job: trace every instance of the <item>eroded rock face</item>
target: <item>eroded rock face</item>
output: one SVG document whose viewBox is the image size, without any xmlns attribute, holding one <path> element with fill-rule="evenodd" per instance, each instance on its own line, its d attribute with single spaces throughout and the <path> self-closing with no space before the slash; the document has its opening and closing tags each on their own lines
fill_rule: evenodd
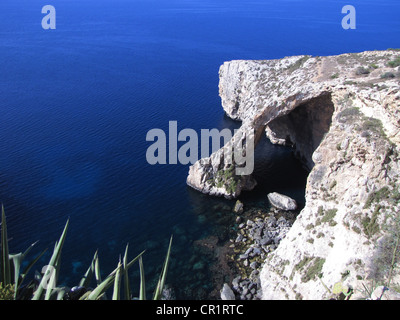
<svg viewBox="0 0 400 320">
<path fill-rule="evenodd" d="M 284 116 L 299 106 L 329 93 L 324 87 L 324 82 L 312 82 L 312 79 L 318 75 L 317 64 L 317 59 L 306 56 L 292 57 L 279 60 L 261 61 L 233 61 L 224 63 L 219 70 L 220 79 L 219 88 L 223 108 L 230 117 L 242 121 L 242 126 L 224 147 L 213 153 L 210 157 L 201 159 L 190 167 L 186 184 L 200 191 L 212 195 L 224 196 L 228 198 L 236 198 L 243 190 L 251 190 L 257 185 L 251 174 L 244 175 L 232 174 L 232 169 L 237 167 L 235 161 L 227 163 L 224 153 L 226 149 L 234 150 L 246 145 L 246 141 L 252 135 L 255 146 L 264 133 L 266 125 L 278 117 Z M 306 71 L 300 68 L 303 64 L 308 66 Z M 275 90 L 278 83 L 280 91 Z"/>
<path fill-rule="evenodd" d="M 378 262 L 383 253 L 380 241 L 386 237 L 396 238 L 397 233 L 394 229 L 400 214 L 399 178 L 400 166 L 398 146 L 386 136 L 383 123 L 362 113 L 363 107 L 354 107 L 361 104 L 356 91 L 340 90 L 333 95 L 333 101 L 337 107 L 329 131 L 312 156 L 315 164 L 309 175 L 306 190 L 306 204 L 290 230 L 275 252 L 268 257 L 261 272 L 261 280 L 264 299 L 318 299 L 329 298 L 330 294 L 324 284 L 331 290 L 336 283 L 343 282 L 354 291 L 353 298 L 366 298 L 363 285 L 369 285 L 375 280 L 377 270 L 389 269 L 390 262 Z M 382 280 L 389 275 L 385 273 L 378 276 Z M 387 91 L 386 98 L 391 95 Z"/>
<path fill-rule="evenodd" d="M 295 56 L 277 60 L 259 61 L 238 60 L 226 62 L 220 67 L 219 74 L 220 78 L 219 89 L 223 108 L 229 117 L 242 121 L 242 125 L 230 142 L 209 157 L 201 159 L 190 168 L 187 180 L 188 185 L 204 193 L 232 198 L 239 196 L 242 190 L 252 190 L 256 185 L 256 181 L 249 175 L 230 174 L 236 162 L 230 163 L 224 156 L 224 148 L 234 149 L 246 142 L 246 134 L 253 133 L 255 146 L 265 131 L 272 142 L 294 146 L 298 155 L 303 161 L 306 167 L 311 170 L 314 164 L 312 156 L 330 127 L 333 112 L 337 108 L 332 101 L 332 95 L 339 90 L 355 91 L 360 98 L 359 103 L 364 106 L 370 99 L 375 100 L 372 105 L 380 104 L 376 99 L 385 92 L 391 92 L 389 106 L 398 98 L 399 92 L 393 92 L 398 84 L 398 78 L 381 78 L 390 70 L 397 74 L 397 69 L 387 67 L 387 62 L 397 58 L 398 53 L 394 51 L 381 51 L 325 57 Z M 383 122 L 388 135 L 398 140 L 398 125 L 399 111 L 394 108 L 385 108 L 377 112 L 372 107 L 365 109 L 366 115 L 375 117 Z M 357 70 L 364 65 L 372 70 L 368 73 L 358 74 Z"/>
<path fill-rule="evenodd" d="M 221 66 L 219 87 L 223 108 L 229 116 L 243 122 L 238 134 L 228 145 L 245 142 L 245 134 L 250 130 L 254 132 L 255 143 L 265 132 L 272 142 L 293 146 L 299 156 L 310 170 L 306 188 L 306 205 L 276 250 L 269 254 L 263 266 L 260 277 L 264 299 L 323 299 L 331 297 L 330 290 L 339 282 L 353 291 L 352 298 L 363 298 L 364 286 L 369 286 L 372 280 L 387 280 L 388 274 L 381 270 L 390 270 L 390 259 L 383 259 L 391 251 L 388 239 L 395 239 L 399 236 L 400 206 L 400 96 L 399 71 L 396 66 L 400 53 L 392 50 L 319 57 L 300 56 L 268 61 L 230 61 Z M 234 166 L 224 166 L 221 149 L 208 158 L 200 160 L 189 169 L 188 184 L 202 192 L 234 198 L 243 190 L 251 190 L 257 183 L 249 176 L 237 176 L 231 172 Z M 398 268 L 392 272 L 392 283 L 399 283 Z M 361 67 L 369 72 L 358 72 Z"/>
<path fill-rule="evenodd" d="M 313 99 L 299 106 L 288 114 L 277 118 L 270 122 L 266 127 L 266 134 L 271 142 L 283 145 L 292 146 L 295 148 L 297 157 L 302 161 L 305 167 L 310 171 L 314 165 L 312 158 L 313 153 L 320 144 L 324 136 L 329 130 L 332 120 L 332 116 L 334 109 L 330 94 L 325 93 L 320 96 Z"/>
<path fill-rule="evenodd" d="M 253 147 L 248 150 L 249 144 L 246 145 L 246 140 L 250 139 L 254 140 L 254 131 L 251 126 L 244 125 L 237 131 L 229 142 L 222 148 L 215 152 L 209 157 L 201 159 L 189 168 L 189 173 L 186 181 L 189 186 L 201 192 L 215 196 L 223 196 L 229 199 L 234 198 L 240 195 L 241 191 L 246 190 L 252 190 L 257 184 L 251 174 L 243 175 L 238 175 L 237 171 L 254 165 L 254 156 L 252 161 L 246 161 L 239 165 L 235 162 L 236 152 L 240 153 L 244 160 L 245 156 L 241 153 L 253 153 Z"/>
</svg>

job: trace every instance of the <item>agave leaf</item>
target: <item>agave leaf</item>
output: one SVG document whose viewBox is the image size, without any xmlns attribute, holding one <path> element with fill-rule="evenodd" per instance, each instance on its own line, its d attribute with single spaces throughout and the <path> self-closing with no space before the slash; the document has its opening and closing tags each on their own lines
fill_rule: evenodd
<svg viewBox="0 0 400 320">
<path fill-rule="evenodd" d="M 11 268 L 9 256 L 8 240 L 7 233 L 7 227 L 4 206 L 2 204 L 2 218 L 1 239 L 1 251 L 2 255 L 1 282 L 2 282 L 4 287 L 10 284 L 12 284 L 11 275 Z"/>
<path fill-rule="evenodd" d="M 13 260 L 14 270 L 14 301 L 16 298 L 19 279 L 20 268 L 22 261 L 23 257 L 22 253 L 17 253 L 19 254 L 10 254 L 9 257 L 12 262 Z"/>
<path fill-rule="evenodd" d="M 14 297 L 15 299 L 17 295 L 17 291 L 25 277 L 25 276 L 29 270 L 33 265 L 33 263 L 37 261 L 36 259 L 34 260 L 28 265 L 29 269 L 25 268 L 24 273 L 20 274 L 20 270 L 22 263 L 23 260 L 32 248 L 37 242 L 36 242 L 32 244 L 24 251 L 26 252 L 15 254 L 9 254 L 9 260 L 13 262 L 14 270 L 14 285 L 15 289 L 14 292 Z M 21 280 L 20 282 L 20 277 L 21 275 Z"/>
<path fill-rule="evenodd" d="M 139 258 L 140 277 L 140 287 L 139 296 L 139 300 L 146 300 L 145 284 L 145 280 L 144 269 L 143 264 L 142 257 Z"/>
<path fill-rule="evenodd" d="M 115 278 L 115 273 L 114 275 L 110 275 L 93 290 L 91 292 L 87 297 L 87 300 L 97 300 L 112 284 Z"/>
<path fill-rule="evenodd" d="M 100 270 L 100 264 L 98 255 L 97 254 L 95 261 L 95 273 L 96 285 L 98 286 L 103 283 Z M 99 299 L 102 294 L 103 293 L 99 293 L 95 299 L 93 300 Z"/>
<path fill-rule="evenodd" d="M 120 287 L 121 275 L 121 271 L 122 267 L 121 260 L 119 260 L 119 261 L 115 277 L 114 281 L 114 285 L 113 292 L 112 300 L 120 300 Z"/>
<path fill-rule="evenodd" d="M 89 295 L 90 295 L 92 291 L 88 291 L 84 293 L 79 299 L 80 300 L 87 300 Z"/>
<path fill-rule="evenodd" d="M 126 266 L 127 271 L 140 257 L 141 256 L 144 254 L 145 250 L 144 250 L 128 263 L 127 262 Z M 115 272 L 116 274 L 118 268 L 114 269 L 110 274 L 111 275 L 115 275 Z"/>
<path fill-rule="evenodd" d="M 86 299 L 89 300 L 96 300 L 100 298 L 114 282 L 116 274 L 119 269 L 119 267 L 118 267 L 112 271 L 107 277 L 106 279 L 99 284 L 97 286 L 87 297 Z M 139 258 L 145 251 L 140 252 L 135 258 L 128 263 L 126 265 L 126 269 L 129 269 Z"/>
<path fill-rule="evenodd" d="M 55 268 L 50 274 L 50 278 L 47 284 L 45 296 L 44 300 L 50 300 L 52 294 L 54 289 L 56 289 L 56 275 L 58 272 L 58 268 Z"/>
<path fill-rule="evenodd" d="M 79 286 L 87 288 L 88 287 L 90 283 L 92 278 L 95 271 L 95 265 L 98 253 L 97 249 L 92 260 L 91 264 L 85 274 L 81 280 L 79 284 Z"/>
<path fill-rule="evenodd" d="M 98 256 L 96 254 L 95 263 L 95 276 L 97 285 L 98 285 L 102 282 L 101 277 L 100 269 L 99 260 Z"/>
<path fill-rule="evenodd" d="M 86 299 L 89 300 L 96 300 L 100 298 L 107 290 L 113 283 L 115 279 L 117 273 L 120 269 L 120 265 L 110 273 L 106 278 L 106 279 L 99 284 L 97 286 L 87 297 Z M 132 266 L 134 262 L 136 262 L 139 258 L 145 251 L 143 251 L 126 265 L 126 269 L 128 269 Z"/>
<path fill-rule="evenodd" d="M 171 248 L 173 236 L 171 236 L 167 253 L 164 263 L 159 279 L 153 298 L 153 300 L 160 300 L 164 286 L 166 278 L 169 261 Z"/>
<path fill-rule="evenodd" d="M 40 253 L 32 260 L 29 263 L 25 268 L 21 274 L 21 281 L 19 283 L 18 287 L 20 287 L 26 276 L 35 263 L 40 259 L 47 250 L 48 249 L 45 249 Z"/>
<path fill-rule="evenodd" d="M 50 297 L 52 288 L 55 288 L 55 284 L 57 269 L 61 255 L 61 251 L 64 243 L 69 223 L 69 219 L 68 219 L 61 236 L 58 242 L 56 242 L 55 248 L 48 264 L 46 267 L 44 274 L 40 283 L 32 299 L 34 300 L 38 300 L 41 298 L 43 291 L 46 286 L 46 297 Z M 52 287 L 45 284 L 47 280 L 50 275 L 50 283 L 54 286 Z"/>
<path fill-rule="evenodd" d="M 124 280 L 124 286 L 125 298 L 126 300 L 130 300 L 131 293 L 130 292 L 130 287 L 129 283 L 128 270 L 127 266 L 128 260 L 127 261 L 128 250 L 129 244 L 127 244 L 123 260 L 123 264 Z"/>
<path fill-rule="evenodd" d="M 50 298 L 58 300 L 63 300 L 63 299 L 65 295 L 68 290 L 68 288 L 64 287 L 59 287 L 54 289 L 53 289 L 52 293 L 52 297 Z"/>
<path fill-rule="evenodd" d="M 30 251 L 38 242 L 39 241 L 37 241 L 33 243 L 22 253 L 24 258 L 25 258 L 25 257 Z"/>
</svg>

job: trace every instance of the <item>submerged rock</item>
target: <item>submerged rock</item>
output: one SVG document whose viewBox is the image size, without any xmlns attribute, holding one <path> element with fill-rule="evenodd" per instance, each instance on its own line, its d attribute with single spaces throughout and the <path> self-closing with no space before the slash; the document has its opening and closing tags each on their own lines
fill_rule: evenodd
<svg viewBox="0 0 400 320">
<path fill-rule="evenodd" d="M 289 211 L 298 209 L 297 208 L 297 204 L 295 200 L 285 195 L 280 194 L 276 192 L 272 193 L 269 193 L 267 196 L 271 204 L 272 205 L 277 208 L 283 210 Z"/>
<path fill-rule="evenodd" d="M 236 213 L 242 213 L 244 208 L 244 207 L 243 203 L 239 200 L 237 200 L 235 204 L 234 210 L 232 210 Z"/>
</svg>

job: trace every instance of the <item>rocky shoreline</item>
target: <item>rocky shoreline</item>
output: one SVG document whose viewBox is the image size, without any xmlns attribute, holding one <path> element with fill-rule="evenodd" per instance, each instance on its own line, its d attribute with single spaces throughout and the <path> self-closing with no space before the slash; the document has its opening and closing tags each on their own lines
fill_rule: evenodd
<svg viewBox="0 0 400 320">
<path fill-rule="evenodd" d="M 196 263 L 192 266 L 195 273 L 207 271 L 210 276 L 212 290 L 208 293 L 192 292 L 200 299 L 218 300 L 222 299 L 231 300 L 258 300 L 262 298 L 261 286 L 259 277 L 264 261 L 269 253 L 273 252 L 289 230 L 300 212 L 300 208 L 293 211 L 281 210 L 273 206 L 265 194 L 265 201 L 260 201 L 256 203 L 237 200 L 231 205 L 224 203 L 217 204 L 212 208 L 216 211 L 221 211 L 227 219 L 216 224 L 215 229 L 209 236 L 194 241 L 193 246 L 196 253 Z M 174 295 L 168 295 L 171 300 Z M 204 258 L 200 261 L 198 257 Z M 208 260 L 208 264 L 203 263 Z"/>
<path fill-rule="evenodd" d="M 226 300 L 258 300 L 262 298 L 262 294 L 259 274 L 260 274 L 262 266 L 268 254 L 276 249 L 280 242 L 285 236 L 293 224 L 299 211 L 285 211 L 272 207 L 268 209 L 252 208 L 245 211 L 243 210 L 244 205 L 237 201 L 234 211 L 237 207 L 242 208 L 241 213 L 237 216 L 235 226 L 237 229 L 236 236 L 228 241 L 225 246 L 229 249 L 227 253 L 227 259 L 233 267 L 235 271 L 235 275 L 233 279 L 230 283 L 224 283 L 221 290 L 221 299 Z"/>
</svg>

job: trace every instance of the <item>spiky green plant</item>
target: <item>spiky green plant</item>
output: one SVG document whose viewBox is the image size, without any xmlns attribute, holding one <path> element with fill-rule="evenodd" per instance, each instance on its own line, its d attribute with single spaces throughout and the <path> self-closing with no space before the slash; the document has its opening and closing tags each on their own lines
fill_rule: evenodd
<svg viewBox="0 0 400 320">
<path fill-rule="evenodd" d="M 166 278 L 169 262 L 172 243 L 172 241 L 173 237 L 171 236 L 169 244 L 167 253 L 162 270 L 160 274 L 159 280 L 155 291 L 153 296 L 153 300 L 160 300 L 164 286 Z"/>
<path fill-rule="evenodd" d="M 54 250 L 49 262 L 46 266 L 44 274 L 40 282 L 38 287 L 33 296 L 32 300 L 40 300 L 45 289 L 45 301 L 50 299 L 53 288 L 56 288 L 56 283 L 60 265 L 61 251 L 65 240 L 68 227 L 69 223 L 68 219 L 65 226 L 61 236 L 58 242 L 56 242 Z"/>
<path fill-rule="evenodd" d="M 39 277 L 39 284 L 35 286 L 34 281 L 30 281 L 29 288 L 33 289 L 33 295 L 19 297 L 18 292 L 24 279 L 29 271 L 40 258 L 46 250 L 43 251 L 32 260 L 21 273 L 21 268 L 22 262 L 28 253 L 36 243 L 33 243 L 24 253 L 12 254 L 9 253 L 6 218 L 3 205 L 2 207 L 1 234 L 1 274 L 0 283 L 2 288 L 0 297 L 8 297 L 12 296 L 14 300 L 19 299 L 46 300 L 55 299 L 60 300 L 65 299 L 68 288 L 64 287 L 57 287 L 57 279 L 59 274 L 61 254 L 66 237 L 69 224 L 68 219 L 59 240 L 55 244 L 49 263 L 43 267 L 43 276 Z M 128 261 L 128 246 L 127 244 L 123 259 L 120 258 L 117 267 L 103 280 L 101 279 L 100 266 L 98 254 L 96 250 L 89 267 L 79 283 L 79 287 L 84 288 L 86 292 L 78 298 L 81 300 L 91 300 L 106 299 L 106 291 L 113 286 L 112 300 L 120 300 L 121 283 L 124 283 L 124 297 L 127 301 L 132 299 L 129 283 L 128 271 L 135 262 L 139 260 L 140 280 L 139 300 L 146 300 L 144 270 L 142 256 L 145 251 L 143 251 L 130 261 Z M 172 241 L 172 236 L 171 236 L 166 257 L 159 278 L 158 283 L 153 296 L 155 300 L 161 299 L 162 292 L 165 282 L 170 257 Z M 94 289 L 89 289 L 89 288 L 94 275 L 97 284 Z"/>
<path fill-rule="evenodd" d="M 1 218 L 1 276 L 0 281 L 5 289 L 6 288 L 12 286 L 13 290 L 14 299 L 16 299 L 22 284 L 26 277 L 26 276 L 35 263 L 39 260 L 46 250 L 44 250 L 40 253 L 32 260 L 31 260 L 23 270 L 21 270 L 21 266 L 23 261 L 27 255 L 37 242 L 32 244 L 23 252 L 15 254 L 10 254 L 9 251 L 7 229 L 7 225 L 4 207 L 2 204 L 1 213 L 2 217 Z"/>
<path fill-rule="evenodd" d="M 7 227 L 5 215 L 4 207 L 2 204 L 2 223 L 1 242 L 2 262 L 2 266 L 1 271 L 2 281 L 1 281 L 5 287 L 11 284 L 11 268 L 9 256 L 8 241 L 7 231 Z"/>
</svg>

